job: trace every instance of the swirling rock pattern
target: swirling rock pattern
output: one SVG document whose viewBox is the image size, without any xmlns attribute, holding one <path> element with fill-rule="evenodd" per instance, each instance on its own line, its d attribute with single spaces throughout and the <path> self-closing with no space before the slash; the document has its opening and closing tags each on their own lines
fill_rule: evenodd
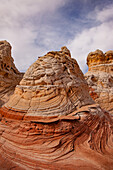
<svg viewBox="0 0 113 170">
<path fill-rule="evenodd" d="M 19 85 L 16 88 L 14 94 L 9 101 L 0 110 L 0 166 L 2 169 L 29 170 L 39 170 L 43 169 L 50 170 L 72 170 L 76 169 L 83 170 L 99 170 L 103 169 L 108 170 L 112 170 L 113 166 L 113 121 L 111 115 L 107 112 L 103 111 L 98 104 L 93 101 L 88 92 L 88 87 L 83 75 L 76 61 L 72 59 L 69 51 L 65 46 L 60 51 L 47 53 L 46 55 L 40 58 L 28 69 Z"/>
<path fill-rule="evenodd" d="M 77 63 L 74 59 L 70 57 L 70 53 L 68 49 L 66 47 L 62 47 L 61 51 L 55 51 L 49 52 L 44 56 L 39 58 L 36 62 L 31 65 L 24 75 L 24 76 L 19 85 L 17 85 L 14 94 L 11 99 L 6 105 L 5 103 L 5 107 L 16 111 L 23 112 L 24 117 L 28 117 L 31 116 L 35 118 L 37 116 L 51 116 L 66 115 L 70 113 L 84 105 L 93 104 L 94 102 L 90 97 L 88 91 L 88 87 L 83 75 Z"/>
<path fill-rule="evenodd" d="M 16 85 L 19 84 L 19 83 L 22 78 L 23 74 L 19 72 L 15 66 L 13 58 L 11 56 L 11 45 L 6 41 L 0 41 L 0 107 L 6 102 L 10 99 L 9 98 L 13 93 Z"/>
<path fill-rule="evenodd" d="M 7 169 L 28 169 L 48 169 L 46 170 L 55 169 L 68 169 L 72 170 L 75 169 L 86 170 L 84 169 L 93 170 L 99 170 L 103 169 L 108 170 L 112 170 L 113 166 L 113 134 L 112 136 L 113 130 L 112 126 L 113 124 L 112 119 L 108 113 L 102 111 L 100 107 L 94 104 L 95 105 L 84 106 L 76 111 L 70 114 L 65 116 L 61 116 L 56 119 L 54 117 L 49 120 L 45 118 L 46 121 L 40 120 L 35 121 L 17 120 L 6 118 L 5 115 L 9 110 L 3 109 L 0 112 L 2 116 L 0 123 L 0 167 Z"/>
<path fill-rule="evenodd" d="M 87 81 L 90 88 L 90 93 L 92 97 L 96 102 L 100 104 L 100 106 L 108 111 L 113 114 L 113 51 L 109 51 L 104 54 L 102 51 L 98 50 L 97 50 L 94 52 L 89 53 L 88 57 L 87 58 L 87 63 L 89 67 L 89 69 L 87 73 L 86 72 L 85 77 Z"/>
</svg>

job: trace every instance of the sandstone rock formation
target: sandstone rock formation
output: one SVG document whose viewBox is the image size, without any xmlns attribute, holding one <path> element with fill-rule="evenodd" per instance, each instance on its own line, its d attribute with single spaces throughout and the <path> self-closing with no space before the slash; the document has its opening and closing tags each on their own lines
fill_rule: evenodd
<svg viewBox="0 0 113 170">
<path fill-rule="evenodd" d="M 87 73 L 86 72 L 85 77 L 87 81 L 90 88 L 90 94 L 95 101 L 100 104 L 100 106 L 108 111 L 113 114 L 113 51 L 109 51 L 104 54 L 103 53 L 102 51 L 98 50 L 97 50 L 94 52 L 89 53 L 88 57 L 87 58 L 87 63 L 89 67 L 89 69 Z"/>
<path fill-rule="evenodd" d="M 13 59 L 11 56 L 11 45 L 6 41 L 0 41 L 0 107 L 6 102 L 7 102 L 11 94 L 12 95 L 14 91 L 16 85 L 19 84 L 20 80 L 22 79 L 22 75 L 17 69 L 14 64 Z"/>
<path fill-rule="evenodd" d="M 100 106 L 93 101 L 88 92 L 88 87 L 83 75 L 76 61 L 72 59 L 69 50 L 64 46 L 61 51 L 51 52 L 40 58 L 28 69 L 20 83 L 16 88 L 14 93 L 10 100 L 0 110 L 0 167 L 6 169 L 28 169 L 65 170 L 72 170 L 76 169 L 83 170 L 102 170 L 100 169 L 112 170 L 113 166 L 113 148 L 112 135 L 113 131 L 112 126 L 113 125 L 112 118 L 109 114 L 101 109 Z"/>
<path fill-rule="evenodd" d="M 19 85 L 17 85 L 14 94 L 11 99 L 5 106 L 9 109 L 18 111 L 23 112 L 25 112 L 24 117 L 31 116 L 29 115 L 34 116 L 34 120 L 36 115 L 37 116 L 51 116 L 66 115 L 78 108 L 85 105 L 92 104 L 93 102 L 89 96 L 89 94 L 87 90 L 87 84 L 84 80 L 83 74 L 80 70 L 78 65 L 76 61 L 70 57 L 70 52 L 66 51 L 64 47 L 63 51 L 55 52 L 53 51 L 46 54 L 45 56 L 41 57 L 33 64 L 30 67 L 26 72 L 24 76 Z"/>
</svg>

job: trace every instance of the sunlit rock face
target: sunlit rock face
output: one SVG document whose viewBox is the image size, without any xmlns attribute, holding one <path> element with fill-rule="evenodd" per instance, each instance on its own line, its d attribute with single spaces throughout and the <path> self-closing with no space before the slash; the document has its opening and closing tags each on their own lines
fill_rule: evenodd
<svg viewBox="0 0 113 170">
<path fill-rule="evenodd" d="M 100 104 L 101 107 L 105 109 L 111 113 L 113 113 L 113 51 L 109 51 L 104 54 L 102 51 L 98 50 L 97 50 L 94 52 L 89 53 L 88 57 L 87 58 L 87 63 L 89 67 L 89 69 L 87 73 L 86 72 L 85 77 L 87 81 L 90 88 L 90 93 L 92 97 L 96 102 Z"/>
<path fill-rule="evenodd" d="M 23 114 L 24 118 L 27 117 L 31 116 L 35 119 L 38 116 L 55 116 L 66 115 L 71 113 L 81 107 L 89 104 L 93 104 L 94 102 L 90 97 L 88 91 L 88 87 L 83 75 L 76 61 L 70 57 L 70 53 L 68 49 L 66 47 L 62 47 L 61 51 L 53 51 L 48 53 L 44 56 L 39 58 L 36 62 L 32 64 L 25 74 L 19 85 L 17 86 L 16 87 L 14 94 L 10 100 L 5 106 L 7 108 L 15 111 L 24 112 Z"/>
<path fill-rule="evenodd" d="M 88 87 L 83 75 L 75 59 L 72 59 L 69 51 L 66 47 L 62 47 L 60 51 L 53 51 L 48 53 L 44 56 L 39 58 L 27 71 L 24 76 L 19 85 L 17 85 L 14 94 L 10 99 L 0 110 L 0 167 L 3 169 L 25 169 L 29 170 L 33 169 L 60 170 L 71 170 L 75 169 L 84 170 L 102 170 L 100 169 L 112 170 L 113 166 L 113 159 L 112 124 L 113 126 L 112 118 L 109 114 L 101 109 L 100 106 L 93 101 L 88 92 Z"/>
<path fill-rule="evenodd" d="M 14 64 L 14 61 L 12 57 L 11 56 L 11 45 L 6 41 L 0 41 L 0 106 L 1 106 L 6 102 L 10 99 L 9 98 L 13 93 L 16 85 L 19 84 L 20 80 L 22 79 L 22 75 L 17 69 Z"/>
</svg>

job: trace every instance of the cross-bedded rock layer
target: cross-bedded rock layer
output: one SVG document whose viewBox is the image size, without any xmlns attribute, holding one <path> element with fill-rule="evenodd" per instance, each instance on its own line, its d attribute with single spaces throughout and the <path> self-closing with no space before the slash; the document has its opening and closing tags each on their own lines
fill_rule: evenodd
<svg viewBox="0 0 113 170">
<path fill-rule="evenodd" d="M 60 51 L 47 53 L 46 55 L 40 58 L 28 69 L 18 87 L 16 87 L 15 92 L 10 101 L 3 106 L 0 110 L 0 167 L 4 169 L 13 169 L 18 170 L 25 169 L 29 170 L 33 169 L 41 170 L 39 169 L 54 170 L 71 170 L 75 169 L 84 170 L 99 170 L 103 169 L 108 170 L 112 170 L 113 164 L 113 148 L 112 135 L 113 131 L 112 126 L 113 125 L 112 118 L 109 114 L 101 109 L 99 105 L 94 103 L 88 92 L 88 87 L 83 75 L 76 61 L 72 59 L 69 51 L 65 46 Z"/>
<path fill-rule="evenodd" d="M 68 49 L 66 47 L 62 47 L 61 51 L 53 51 L 48 53 L 44 56 L 39 58 L 36 62 L 32 64 L 25 74 L 19 85 L 17 86 L 16 87 L 14 94 L 11 98 L 11 100 L 6 104 L 5 105 L 6 108 L 16 111 L 23 112 L 23 116 L 27 118 L 27 117 L 32 116 L 32 118 L 38 116 L 53 116 L 66 115 L 73 112 L 73 111 L 82 106 L 90 104 L 93 104 L 94 102 L 90 97 L 88 91 L 88 87 L 83 75 L 76 61 L 70 57 L 70 53 Z"/>
<path fill-rule="evenodd" d="M 0 107 L 6 102 L 10 99 L 9 98 L 13 93 L 16 85 L 19 84 L 20 80 L 21 80 L 23 75 L 19 72 L 15 66 L 13 61 L 14 61 L 12 57 L 11 56 L 11 45 L 6 41 L 0 41 Z"/>
<path fill-rule="evenodd" d="M 89 53 L 88 57 L 87 58 L 87 63 L 89 67 L 89 69 L 87 73 L 86 72 L 85 77 L 87 81 L 90 88 L 90 93 L 92 97 L 96 102 L 100 104 L 101 107 L 107 110 L 112 113 L 113 113 L 113 51 L 109 51 L 104 54 L 103 53 L 102 51 L 98 50 L 97 50 L 94 52 Z"/>
<path fill-rule="evenodd" d="M 112 140 L 113 138 L 112 134 L 113 132 L 112 127 L 113 123 L 111 118 L 108 113 L 102 111 L 99 106 L 93 105 L 85 106 L 73 113 L 63 117 L 59 116 L 57 120 L 55 119 L 48 119 L 48 123 L 45 117 L 45 122 L 41 120 L 33 121 L 17 120 L 9 119 L 3 116 L 0 122 L 0 167 L 6 169 L 13 169 L 18 170 L 24 169 L 28 170 L 35 169 L 39 170 L 40 169 L 55 170 L 53 169 L 66 170 L 71 170 L 75 169 L 84 170 L 99 170 L 103 169 L 108 170 L 112 170 L 113 166 L 113 144 Z M 2 109 L 0 114 L 4 115 L 7 111 Z"/>
</svg>

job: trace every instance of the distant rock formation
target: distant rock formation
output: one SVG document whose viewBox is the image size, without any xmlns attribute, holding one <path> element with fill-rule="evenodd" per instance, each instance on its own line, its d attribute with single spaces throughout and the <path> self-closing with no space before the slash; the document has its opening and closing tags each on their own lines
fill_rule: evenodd
<svg viewBox="0 0 113 170">
<path fill-rule="evenodd" d="M 10 100 L 0 110 L 0 167 L 6 169 L 25 169 L 29 170 L 34 169 L 40 169 L 53 170 L 57 169 L 62 170 L 71 170 L 75 169 L 84 170 L 102 170 L 100 169 L 112 170 L 113 166 L 113 144 L 112 140 L 113 136 L 112 122 L 112 117 L 106 112 L 101 110 L 100 106 L 93 101 L 88 92 L 88 87 L 83 74 L 79 68 L 76 60 L 72 59 L 69 51 L 65 46 L 59 51 L 53 51 L 48 53 L 44 56 L 39 58 L 34 64 L 32 64 L 25 74 L 19 85 L 17 85 L 14 93 Z"/>
<path fill-rule="evenodd" d="M 113 114 L 113 51 L 109 51 L 104 54 L 103 53 L 102 51 L 98 50 L 97 50 L 94 52 L 89 53 L 87 58 L 87 62 L 89 69 L 88 71 L 85 75 L 85 77 L 87 81 L 90 88 L 90 94 L 93 99 L 98 103 L 100 104 L 100 106 L 108 111 Z"/>
<path fill-rule="evenodd" d="M 14 61 L 12 57 L 11 56 L 11 45 L 6 41 L 0 41 L 0 107 L 6 102 L 10 99 L 9 98 L 13 93 L 16 85 L 19 84 L 20 80 L 21 80 L 23 75 L 19 72 L 15 66 L 13 61 Z"/>
</svg>

